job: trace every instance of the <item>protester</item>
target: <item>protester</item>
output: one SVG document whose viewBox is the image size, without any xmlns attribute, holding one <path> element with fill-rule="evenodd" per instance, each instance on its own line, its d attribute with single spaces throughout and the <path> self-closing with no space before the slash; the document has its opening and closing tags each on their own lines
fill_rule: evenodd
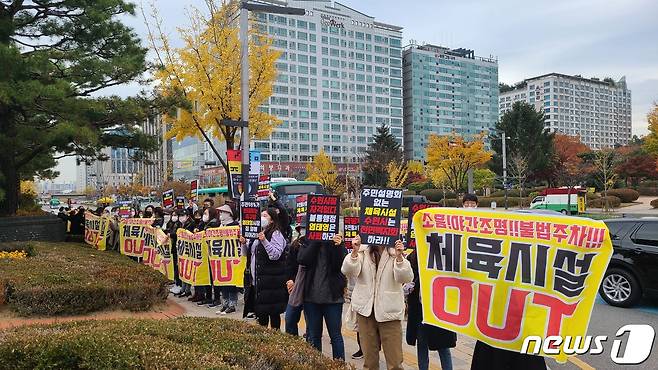
<svg viewBox="0 0 658 370">
<path fill-rule="evenodd" d="M 292 223 L 291 214 L 282 202 L 278 199 L 274 193 L 270 192 L 269 197 L 268 204 L 268 208 L 274 208 L 278 215 L 278 222 L 280 226 L 280 229 L 285 239 L 289 242 L 292 238 L 292 230 L 291 225 Z"/>
<path fill-rule="evenodd" d="M 69 218 L 69 220 L 71 223 L 70 229 L 70 233 L 74 235 L 84 235 L 84 216 L 85 210 L 83 206 L 81 206 L 73 210 Z"/>
<path fill-rule="evenodd" d="M 303 310 L 303 290 L 302 281 L 305 277 L 306 273 L 305 267 L 298 264 L 298 252 L 301 247 L 307 243 L 304 225 L 297 225 L 296 230 L 299 236 L 291 244 L 286 264 L 287 278 L 286 286 L 290 296 L 287 308 L 285 314 L 285 332 L 290 335 L 299 336 L 298 326 Z M 300 289 L 300 292 L 294 292 L 295 289 Z"/>
<path fill-rule="evenodd" d="M 471 370 L 483 370 L 487 369 L 498 370 L 546 370 L 546 365 L 543 356 L 535 356 L 497 348 L 491 346 L 481 341 L 477 341 L 475 347 L 471 364 Z M 463 208 L 477 208 L 479 203 L 476 194 L 465 194 L 462 201 Z"/>
<path fill-rule="evenodd" d="M 238 297 L 238 288 L 235 286 L 222 286 L 220 287 L 215 287 L 215 306 L 220 306 L 222 298 L 224 302 L 217 314 L 228 314 L 236 312 L 236 309 Z M 236 226 L 240 224 L 236 221 L 238 216 L 228 204 L 225 204 L 218 208 L 218 215 L 221 226 Z"/>
<path fill-rule="evenodd" d="M 247 240 L 241 236 L 240 241 L 243 246 L 243 250 L 249 259 L 253 285 L 253 289 L 249 289 L 249 294 L 253 294 L 254 302 L 254 309 L 260 325 L 266 326 L 270 325 L 272 329 L 280 330 L 281 319 L 279 315 L 285 311 L 288 299 L 288 293 L 286 287 L 286 272 L 285 265 L 286 259 L 284 254 L 286 247 L 286 240 L 280 228 L 279 212 L 273 208 L 269 208 L 261 213 L 261 225 L 263 229 L 256 240 L 250 241 L 247 245 Z"/>
<path fill-rule="evenodd" d="M 410 263 L 403 255 L 404 247 L 403 243 L 398 239 L 392 252 L 386 246 L 370 245 L 361 245 L 361 240 L 358 235 L 353 241 L 353 248 L 352 253 L 346 256 L 342 265 L 342 271 L 346 276 L 355 278 L 356 282 L 351 299 L 352 310 L 356 311 L 361 344 L 365 359 L 364 369 L 379 369 L 379 351 L 381 343 L 385 357 L 388 369 L 402 369 L 403 356 L 402 347 L 402 331 L 401 322 L 404 318 L 405 306 L 404 302 L 403 285 L 412 281 L 414 276 Z"/>
<path fill-rule="evenodd" d="M 152 222 L 152 227 L 160 228 L 163 229 L 165 228 L 164 224 L 164 220 L 165 214 L 162 208 L 160 207 L 155 207 L 153 211 L 153 216 L 155 219 L 153 223 Z"/>
<path fill-rule="evenodd" d="M 204 210 L 210 208 L 210 207 L 214 207 L 215 203 L 213 199 L 211 198 L 206 198 L 203 202 L 203 208 Z"/>
<path fill-rule="evenodd" d="M 150 205 L 147 205 L 144 210 L 143 214 L 143 218 L 150 218 L 154 216 L 154 206 Z"/>
<path fill-rule="evenodd" d="M 219 221 L 217 219 L 217 211 L 214 207 L 210 206 L 203 209 L 201 221 L 196 225 L 195 232 L 212 228 L 220 227 Z M 192 299 L 192 302 L 196 302 L 199 306 L 212 304 L 213 301 L 212 296 L 213 291 L 212 286 L 212 278 L 209 286 L 194 286 L 194 291 L 198 300 Z M 210 270 L 210 277 L 212 274 Z"/>
<path fill-rule="evenodd" d="M 188 202 L 187 212 L 191 215 L 198 210 L 198 205 L 191 199 L 189 199 Z"/>
<path fill-rule="evenodd" d="M 186 211 L 181 209 L 179 215 L 179 227 L 177 228 L 182 228 L 193 233 L 196 226 L 195 222 L 192 219 L 186 212 Z M 191 284 L 187 283 L 181 281 L 182 287 L 182 292 L 179 297 L 189 297 L 188 301 L 192 301 L 194 297 L 190 297 L 192 295 L 191 290 Z M 180 270 L 178 273 L 180 277 Z M 196 297 L 196 291 L 195 294 Z"/>
<path fill-rule="evenodd" d="M 345 360 L 344 342 L 342 335 L 342 310 L 344 302 L 344 293 L 347 283 L 346 279 L 341 270 L 342 264 L 347 252 L 341 235 L 335 235 L 332 241 L 320 241 L 312 242 L 302 245 L 298 253 L 298 263 L 306 267 L 304 298 L 304 308 L 307 320 L 307 335 L 309 343 L 318 350 L 322 352 L 322 342 L 323 320 L 327 327 L 331 342 L 333 358 Z"/>
<path fill-rule="evenodd" d="M 171 213 L 170 219 L 167 223 L 165 227 L 165 233 L 169 236 L 171 243 L 172 248 L 171 250 L 174 274 L 174 286 L 170 290 L 175 296 L 180 295 L 182 291 L 182 286 L 178 271 L 178 256 L 176 243 L 177 239 L 176 231 L 181 224 L 179 222 L 179 216 L 185 213 L 184 210 L 176 210 Z"/>
<path fill-rule="evenodd" d="M 68 215 L 66 212 L 64 207 L 60 207 L 58 212 L 57 217 L 61 219 L 65 222 L 68 222 Z"/>
<path fill-rule="evenodd" d="M 437 327 L 423 323 L 423 311 L 420 296 L 419 272 L 417 254 L 415 250 L 407 257 L 410 262 L 414 275 L 414 279 L 412 283 L 405 284 L 404 288 L 408 293 L 408 317 L 406 335 L 407 344 L 417 347 L 418 370 L 425 370 L 429 369 L 429 350 L 436 350 L 439 356 L 442 370 L 452 370 L 452 361 L 449 347 L 453 349 L 456 345 L 456 333 Z"/>
<path fill-rule="evenodd" d="M 200 231 L 204 229 L 204 225 L 202 220 L 203 216 L 203 209 L 198 209 L 200 210 L 195 211 L 192 217 L 192 220 L 194 224 L 194 229 L 191 231 L 196 232 Z"/>
</svg>

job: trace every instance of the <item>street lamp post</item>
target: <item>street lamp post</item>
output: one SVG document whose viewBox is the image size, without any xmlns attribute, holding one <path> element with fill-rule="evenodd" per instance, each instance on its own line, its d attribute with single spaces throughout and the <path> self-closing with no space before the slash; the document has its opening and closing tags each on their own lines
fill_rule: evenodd
<svg viewBox="0 0 658 370">
<path fill-rule="evenodd" d="M 504 204 L 506 211 L 508 208 L 508 195 L 507 172 L 507 168 L 506 145 L 506 134 L 503 130 L 502 135 L 502 151 L 503 159 L 502 157 L 503 163 L 503 174 L 504 196 Z"/>
<path fill-rule="evenodd" d="M 246 195 L 248 185 L 250 165 L 249 148 L 249 129 L 248 125 L 249 117 L 249 72 L 248 29 L 248 11 L 258 11 L 276 14 L 305 15 L 305 9 L 301 8 L 297 8 L 256 4 L 250 4 L 247 0 L 243 0 L 240 7 L 239 34 L 241 46 L 241 119 L 243 123 L 241 130 L 242 164 L 242 175 L 243 191 Z"/>
</svg>

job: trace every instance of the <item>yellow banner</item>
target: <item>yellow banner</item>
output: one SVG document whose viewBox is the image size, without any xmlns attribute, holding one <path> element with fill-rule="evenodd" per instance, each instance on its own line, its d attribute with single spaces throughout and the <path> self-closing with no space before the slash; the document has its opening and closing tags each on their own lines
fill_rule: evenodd
<svg viewBox="0 0 658 370">
<path fill-rule="evenodd" d="M 121 254 L 133 257 L 143 257 L 144 249 L 146 242 L 147 229 L 150 228 L 154 220 L 153 218 L 127 218 L 129 219 L 124 219 L 119 222 L 119 228 L 120 248 Z"/>
<path fill-rule="evenodd" d="M 208 259 L 208 250 L 203 240 L 204 232 L 193 233 L 181 228 L 177 230 L 177 238 L 178 266 L 179 276 L 182 281 L 197 286 L 205 286 L 210 285 L 210 275 Z"/>
<path fill-rule="evenodd" d="M 430 208 L 416 212 L 413 222 L 415 226 L 424 322 L 466 335 L 498 348 L 520 352 L 525 338 L 531 336 L 538 336 L 545 339 L 549 336 L 585 336 L 597 292 L 612 253 L 612 247 L 608 230 L 603 222 L 584 218 L 449 208 Z M 567 356 L 560 345 L 559 354 L 553 356 L 560 362 L 566 361 Z"/>
<path fill-rule="evenodd" d="M 244 287 L 244 272 L 246 268 L 246 257 L 241 257 L 241 247 L 239 240 L 240 226 L 230 226 L 226 227 L 214 228 L 205 230 L 204 242 L 209 253 L 209 259 L 212 273 L 213 285 L 218 286 L 231 286 Z"/>
<path fill-rule="evenodd" d="M 106 242 L 109 232 L 109 227 L 110 219 L 106 216 L 99 217 L 88 211 L 85 214 L 85 231 L 84 238 L 85 242 L 99 250 L 106 250 Z"/>
<path fill-rule="evenodd" d="M 174 269 L 171 251 L 171 241 L 168 235 L 158 228 L 150 227 L 145 230 L 146 234 L 146 239 L 143 254 L 142 263 L 159 271 L 170 280 L 174 281 Z"/>
</svg>

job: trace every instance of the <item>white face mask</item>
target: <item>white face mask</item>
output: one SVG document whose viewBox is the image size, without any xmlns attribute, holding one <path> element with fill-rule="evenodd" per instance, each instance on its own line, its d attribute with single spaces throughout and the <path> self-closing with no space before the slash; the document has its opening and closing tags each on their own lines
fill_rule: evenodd
<svg viewBox="0 0 658 370">
<path fill-rule="evenodd" d="M 262 228 L 266 228 L 269 224 L 269 219 L 262 216 L 261 217 L 261 226 Z"/>
<path fill-rule="evenodd" d="M 209 220 L 209 215 L 205 214 L 202 217 L 202 221 L 207 223 Z"/>
<path fill-rule="evenodd" d="M 172 222 L 177 222 L 179 218 L 176 214 L 175 216 L 172 216 L 171 219 Z"/>
<path fill-rule="evenodd" d="M 187 216 L 180 216 L 179 221 L 183 223 L 185 223 L 187 220 Z"/>
</svg>

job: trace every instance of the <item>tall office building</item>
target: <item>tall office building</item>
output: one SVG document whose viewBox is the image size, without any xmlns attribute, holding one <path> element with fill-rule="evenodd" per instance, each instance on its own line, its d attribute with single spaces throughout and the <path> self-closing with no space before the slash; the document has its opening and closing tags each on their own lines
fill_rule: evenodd
<svg viewBox="0 0 658 370">
<path fill-rule="evenodd" d="M 143 162 L 140 175 L 141 181 L 144 186 L 152 188 L 159 188 L 167 180 L 172 177 L 172 144 L 171 140 L 167 140 L 165 136 L 167 128 L 163 122 L 161 114 L 152 114 L 142 123 L 141 127 L 144 133 L 156 137 L 160 142 L 159 150 L 147 154 L 147 161 Z"/>
<path fill-rule="evenodd" d="M 262 171 L 278 176 L 296 176 L 306 171 L 306 166 L 322 148 L 342 172 L 349 163 L 355 169 L 358 161 L 363 155 L 378 126 L 387 124 L 393 134 L 402 145 L 402 28 L 377 21 L 372 17 L 339 3 L 327 0 L 294 0 L 282 1 L 268 0 L 260 2 L 272 5 L 305 8 L 306 14 L 299 16 L 270 14 L 259 12 L 251 13 L 255 26 L 273 38 L 273 47 L 283 52 L 276 64 L 278 74 L 269 103 L 261 107 L 282 120 L 269 139 L 253 141 L 252 148 L 261 151 Z M 175 151 L 184 149 L 174 143 L 174 159 L 180 157 Z M 200 157 L 188 156 L 190 161 Z"/>
<path fill-rule="evenodd" d="M 546 127 L 553 131 L 572 136 L 579 136 L 582 142 L 592 149 L 597 149 L 627 144 L 631 138 L 631 91 L 627 88 L 625 77 L 616 82 L 609 78 L 603 80 L 583 78 L 577 75 L 573 76 L 556 73 L 551 73 L 544 75 L 527 79 L 518 84 L 511 90 L 500 93 L 499 110 L 501 116 L 512 107 L 513 102 L 522 101 L 533 105 L 537 111 L 543 111 L 546 119 Z"/>
<path fill-rule="evenodd" d="M 454 49 L 427 44 L 422 46 L 412 45 L 406 47 L 403 54 L 404 76 L 404 149 L 406 159 L 425 160 L 429 134 L 447 135 L 454 134 L 466 137 L 472 137 L 494 126 L 498 118 L 498 64 L 496 59 L 475 56 L 474 51 L 462 48 Z"/>
</svg>

